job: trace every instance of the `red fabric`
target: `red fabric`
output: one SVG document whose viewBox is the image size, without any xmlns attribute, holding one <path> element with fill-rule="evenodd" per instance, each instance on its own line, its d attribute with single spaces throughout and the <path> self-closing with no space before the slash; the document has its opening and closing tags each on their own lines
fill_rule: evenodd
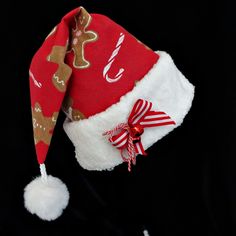
<svg viewBox="0 0 236 236">
<path fill-rule="evenodd" d="M 62 104 L 66 92 L 68 97 L 72 98 L 73 104 L 69 104 L 75 109 L 77 109 L 87 118 L 90 116 L 103 111 L 113 104 L 118 102 L 121 96 L 132 90 L 136 82 L 143 78 L 158 60 L 158 55 L 148 48 L 129 33 L 123 28 L 103 15 L 93 14 L 89 16 L 85 14 L 85 19 L 81 18 L 81 8 L 77 8 L 66 15 L 58 25 L 56 29 L 46 38 L 42 46 L 37 52 L 33 58 L 30 68 L 30 83 L 32 114 L 33 118 L 35 143 L 38 162 L 43 163 L 45 159 L 56 122 L 57 116 Z M 85 67 L 81 68 L 78 67 L 79 63 L 75 62 L 75 52 L 72 47 L 77 42 L 73 35 L 80 37 L 83 30 L 86 41 L 82 45 L 83 51 L 82 55 Z M 108 82 L 104 75 L 104 68 L 112 61 L 111 66 L 106 74 L 112 79 L 119 78 L 116 82 Z M 84 29 L 76 30 L 76 19 L 78 24 L 84 21 Z M 54 46 L 61 46 L 54 48 L 56 53 L 55 56 L 52 52 Z M 68 52 L 64 55 L 62 52 L 64 47 Z M 120 75 L 115 76 L 122 67 Z M 62 62 L 57 59 L 62 56 Z M 63 74 L 63 79 L 59 77 Z M 60 82 L 56 85 L 56 80 Z M 42 137 L 45 133 L 46 138 Z M 111 59 L 113 52 L 113 61 Z"/>
<path fill-rule="evenodd" d="M 151 50 L 148 49 L 134 37 L 123 28 L 105 16 L 96 14 L 92 14 L 92 20 L 90 26 L 87 28 L 96 32 L 99 38 L 96 42 L 85 44 L 86 56 L 92 65 L 89 68 L 81 70 L 73 70 L 71 81 L 69 94 L 74 100 L 74 107 L 82 111 L 86 118 L 104 110 L 113 104 L 118 102 L 121 96 L 132 90 L 135 84 L 135 81 L 141 80 L 157 61 L 158 55 Z M 114 83 L 108 83 L 103 76 L 103 70 L 109 59 L 115 47 L 121 32 L 125 35 L 125 37 L 118 54 L 113 63 L 110 70 L 110 76 L 113 78 L 120 68 L 124 68 L 124 73 L 120 80 Z M 67 63 L 72 67 L 73 53 L 67 56 Z"/>
<path fill-rule="evenodd" d="M 51 117 L 54 112 L 59 112 L 65 93 L 60 92 L 53 86 L 51 78 L 57 69 L 58 65 L 54 63 L 50 62 L 46 60 L 48 56 L 51 52 L 53 45 L 58 45 L 65 46 L 69 37 L 70 22 L 74 19 L 74 15 L 78 12 L 79 8 L 72 11 L 65 16 L 60 23 L 57 28 L 57 32 L 46 39 L 41 47 L 34 56 L 31 63 L 30 68 L 30 73 L 32 73 L 35 80 L 30 76 L 31 107 L 32 105 L 32 110 L 37 102 L 41 105 L 43 115 L 46 117 Z M 39 164 L 41 164 L 45 161 L 49 145 L 42 141 L 40 141 L 35 145 L 36 149 L 37 159 Z M 41 84 L 41 87 L 39 87 L 34 83 L 37 82 Z M 34 128 L 34 136 L 36 135 Z"/>
</svg>

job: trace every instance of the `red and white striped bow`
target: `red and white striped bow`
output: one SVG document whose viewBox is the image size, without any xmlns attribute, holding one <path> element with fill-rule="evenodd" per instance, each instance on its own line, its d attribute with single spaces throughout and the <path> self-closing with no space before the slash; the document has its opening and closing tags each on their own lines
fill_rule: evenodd
<svg viewBox="0 0 236 236">
<path fill-rule="evenodd" d="M 135 165 L 136 161 L 136 155 L 139 154 L 143 155 L 147 155 L 143 147 L 141 140 L 141 136 L 146 128 L 169 125 L 174 125 L 175 123 L 165 112 L 159 111 L 151 111 L 152 103 L 148 101 L 142 99 L 138 99 L 134 105 L 128 119 L 128 123 L 122 123 L 118 125 L 113 129 L 104 133 L 104 135 L 109 135 L 109 140 L 111 144 L 120 150 L 121 156 L 125 162 L 128 162 L 128 170 L 131 171 L 131 164 Z"/>
</svg>

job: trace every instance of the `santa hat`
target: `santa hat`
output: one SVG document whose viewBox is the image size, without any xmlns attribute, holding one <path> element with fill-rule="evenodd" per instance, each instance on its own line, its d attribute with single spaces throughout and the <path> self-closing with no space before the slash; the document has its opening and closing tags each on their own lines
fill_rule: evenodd
<svg viewBox="0 0 236 236">
<path fill-rule="evenodd" d="M 41 176 L 36 178 L 26 186 L 24 194 L 25 206 L 30 212 L 45 220 L 53 220 L 60 216 L 63 210 L 67 206 L 69 199 L 69 193 L 66 186 L 60 179 L 46 174 L 45 161 L 60 108 L 67 114 L 64 126 L 65 131 L 75 147 L 76 158 L 81 166 L 88 170 L 109 170 L 124 162 L 128 163 L 128 171 L 135 162 L 137 154 L 146 155 L 145 150 L 182 123 L 184 118 L 191 106 L 194 93 L 194 87 L 176 67 L 171 57 L 166 52 L 160 51 L 155 52 L 142 43 L 123 28 L 104 15 L 96 14 L 89 14 L 84 8 L 80 7 L 66 14 L 60 22 L 51 32 L 33 58 L 29 71 L 30 77 L 31 106 L 35 145 Z"/>
</svg>

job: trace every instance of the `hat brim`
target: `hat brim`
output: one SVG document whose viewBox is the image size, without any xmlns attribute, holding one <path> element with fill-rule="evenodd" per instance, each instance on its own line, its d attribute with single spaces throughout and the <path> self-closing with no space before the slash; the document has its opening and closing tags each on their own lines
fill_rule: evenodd
<svg viewBox="0 0 236 236">
<path fill-rule="evenodd" d="M 122 163 L 123 162 L 119 150 L 112 146 L 103 133 L 114 128 L 117 125 L 121 123 L 126 122 L 134 104 L 137 99 L 143 99 L 152 102 L 154 110 L 160 110 L 166 112 L 175 121 L 176 125 L 156 127 L 145 129 L 145 131 L 142 135 L 142 143 L 145 150 L 180 125 L 188 112 L 191 106 L 194 95 L 194 87 L 177 68 L 169 54 L 162 51 L 157 52 L 160 57 L 158 61 L 146 75 L 136 85 L 132 90 L 120 98 L 119 102 L 114 104 L 104 111 L 88 118 L 83 120 L 71 122 L 68 118 L 64 123 L 64 129 L 70 139 L 75 147 L 76 157 L 80 165 L 87 170 L 103 170 L 110 169 Z"/>
</svg>

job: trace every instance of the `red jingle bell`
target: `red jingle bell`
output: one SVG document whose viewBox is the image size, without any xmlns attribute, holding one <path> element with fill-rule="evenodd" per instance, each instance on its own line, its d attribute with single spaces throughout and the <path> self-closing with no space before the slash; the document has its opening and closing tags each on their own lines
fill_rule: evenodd
<svg viewBox="0 0 236 236">
<path fill-rule="evenodd" d="M 131 125 L 130 128 L 130 132 L 133 139 L 134 144 L 135 143 L 140 141 L 141 140 L 140 136 L 142 135 L 144 131 L 143 127 L 139 124 L 134 124 L 136 125 Z"/>
</svg>

